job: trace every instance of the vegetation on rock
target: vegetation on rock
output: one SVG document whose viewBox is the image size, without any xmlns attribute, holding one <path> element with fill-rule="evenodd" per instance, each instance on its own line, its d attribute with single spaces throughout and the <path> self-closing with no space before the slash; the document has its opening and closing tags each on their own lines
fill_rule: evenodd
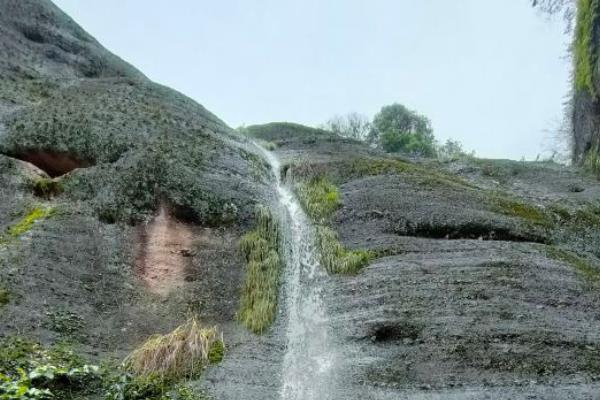
<svg viewBox="0 0 600 400">
<path fill-rule="evenodd" d="M 55 213 L 55 209 L 51 207 L 46 207 L 36 206 L 26 213 L 19 221 L 8 227 L 5 234 L 0 236 L 0 243 L 6 243 L 13 239 L 17 238 L 32 229 L 35 223 L 48 217 Z"/>
<path fill-rule="evenodd" d="M 240 248 L 246 260 L 246 276 L 241 296 L 240 309 L 238 315 L 239 320 L 250 330 L 261 335 L 273 322 L 277 307 L 280 275 L 282 267 L 282 262 L 278 253 L 280 240 L 278 223 L 268 208 L 258 205 L 255 211 L 256 226 L 254 230 L 243 236 L 240 242 Z"/>
<path fill-rule="evenodd" d="M 102 386 L 100 368 L 94 365 L 86 364 L 68 345 L 60 344 L 48 348 L 18 336 L 12 336 L 3 339 L 0 343 L 0 399 L 9 400 L 50 399 L 50 398 L 73 399 L 83 395 L 100 391 Z"/>
<path fill-rule="evenodd" d="M 593 97 L 597 97 L 597 92 L 594 83 L 595 65 L 597 58 L 597 46 L 594 42 L 594 28 L 598 7 L 598 0 L 579 0 L 578 2 L 574 43 L 574 65 L 575 87 L 576 91 L 586 91 Z"/>
<path fill-rule="evenodd" d="M 342 206 L 339 192 L 336 186 L 331 183 L 326 177 L 316 177 L 309 181 L 305 182 L 299 182 L 297 185 L 297 193 L 308 214 L 312 219 L 321 223 L 325 221 L 338 209 Z"/>
<path fill-rule="evenodd" d="M 594 265 L 587 259 L 576 254 L 571 251 L 555 246 L 547 246 L 547 255 L 555 259 L 568 264 L 572 266 L 587 279 L 593 283 L 597 284 L 600 283 L 600 267 Z"/>
<path fill-rule="evenodd" d="M 316 243 L 321 255 L 321 261 L 326 270 L 332 274 L 355 274 L 368 264 L 370 260 L 374 258 L 375 253 L 363 250 L 351 250 L 347 249 L 340 243 L 336 232 L 325 226 L 319 225 L 315 227 L 316 235 Z"/>
<path fill-rule="evenodd" d="M 367 264 L 374 257 L 374 253 L 362 250 L 349 250 L 340 243 L 337 233 L 327 225 L 330 218 L 342 205 L 338 188 L 330 182 L 326 176 L 322 175 L 298 182 L 296 186 L 296 191 L 299 197 L 300 202 L 307 213 L 315 223 L 315 241 L 320 253 L 320 259 L 325 269 L 332 274 L 352 274 L 356 273 Z"/>
<path fill-rule="evenodd" d="M 34 179 L 28 182 L 28 185 L 32 191 L 35 196 L 40 197 L 46 199 L 50 199 L 60 194 L 64 191 L 64 187 L 61 181 L 59 180 L 47 178 L 37 178 L 39 179 Z"/>
<path fill-rule="evenodd" d="M 192 318 L 169 334 L 152 336 L 128 356 L 124 363 L 127 369 L 139 375 L 148 377 L 157 376 L 167 381 L 176 381 L 184 379 L 189 379 L 199 376 L 206 367 L 212 362 L 217 362 L 221 360 L 224 347 L 222 338 L 215 328 L 203 328 L 196 318 Z"/>
</svg>

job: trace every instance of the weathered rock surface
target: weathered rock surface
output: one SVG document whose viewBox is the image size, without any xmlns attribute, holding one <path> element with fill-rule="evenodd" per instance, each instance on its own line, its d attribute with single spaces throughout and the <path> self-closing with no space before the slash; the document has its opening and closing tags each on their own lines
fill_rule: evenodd
<svg viewBox="0 0 600 400">
<path fill-rule="evenodd" d="M 281 387 L 281 361 L 285 351 L 285 307 L 281 307 L 274 326 L 261 338 L 248 332 L 235 321 L 244 274 L 244 261 L 238 249 L 239 237 L 252 226 L 254 204 L 273 202 L 273 177 L 254 146 L 197 103 L 172 90 L 150 82 L 144 75 L 106 50 L 48 0 L 7 0 L 0 2 L 0 224 L 0 286 L 9 292 L 9 301 L 0 311 L 0 335 L 22 334 L 49 343 L 67 339 L 92 358 L 121 357 L 151 334 L 166 332 L 194 313 L 205 323 L 220 325 L 228 348 L 223 363 L 208 369 L 198 384 L 220 399 L 278 399 Z M 446 163 L 405 160 L 385 155 L 356 141 L 341 139 L 327 132 L 290 123 L 248 127 L 245 134 L 274 145 L 289 184 L 325 174 L 339 189 L 342 206 L 328 222 L 347 248 L 372 250 L 376 257 L 355 276 L 330 276 L 323 298 L 338 353 L 334 399 L 530 399 L 599 399 L 600 347 L 599 269 L 600 184 L 590 176 L 554 164 L 471 160 Z M 32 211 L 41 210 L 33 224 L 25 224 Z"/>
<path fill-rule="evenodd" d="M 0 313 L 0 336 L 19 334 L 49 343 L 71 340 L 94 358 L 121 357 L 152 334 L 163 333 L 182 323 L 191 313 L 199 314 L 205 324 L 217 324 L 226 330 L 225 336 L 233 342 L 241 329 L 233 324 L 244 274 L 244 262 L 238 250 L 238 238 L 252 225 L 254 205 L 271 197 L 268 170 L 253 146 L 199 104 L 175 91 L 149 81 L 142 73 L 109 52 L 48 0 L 7 0 L 0 3 L 0 208 L 0 286 L 9 292 L 9 300 Z M 148 268 L 140 268 L 142 259 L 158 270 L 165 268 L 177 271 L 149 286 Z M 27 219 L 32 210 L 55 210 L 21 231 L 13 229 Z M 38 194 L 49 187 L 48 196 Z M 247 342 L 256 338 L 246 335 Z"/>
<path fill-rule="evenodd" d="M 251 134 L 278 145 L 276 151 L 289 165 L 287 178 L 294 181 L 325 175 L 339 186 L 343 205 L 330 221 L 347 247 L 375 250 L 379 256 L 354 277 L 334 276 L 325 295 L 333 331 L 337 333 L 340 363 L 335 367 L 343 388 L 337 398 L 409 399 L 531 398 L 558 399 L 597 398 L 600 358 L 600 293 L 594 276 L 600 271 L 593 249 L 580 245 L 598 235 L 598 224 L 578 220 L 589 236 L 584 237 L 570 225 L 570 215 L 596 209 L 599 186 L 597 180 L 568 168 L 551 164 L 476 160 L 441 164 L 428 162 L 408 165 L 350 142 L 297 126 L 295 135 L 286 124 L 277 136 L 274 124 L 265 126 L 249 127 Z M 573 250 L 594 265 L 587 274 L 553 254 L 557 246 Z"/>
</svg>

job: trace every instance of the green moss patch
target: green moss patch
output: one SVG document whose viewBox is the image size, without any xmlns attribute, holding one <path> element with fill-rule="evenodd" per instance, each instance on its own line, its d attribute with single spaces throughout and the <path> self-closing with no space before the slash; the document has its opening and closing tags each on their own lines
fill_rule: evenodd
<svg viewBox="0 0 600 400">
<path fill-rule="evenodd" d="M 19 237 L 32 229 L 35 223 L 46 218 L 47 218 L 55 213 L 55 209 L 51 207 L 46 208 L 37 206 L 33 208 L 29 211 L 18 221 L 9 227 L 4 234 L 0 236 L 0 244 L 5 244 L 14 239 Z"/>
<path fill-rule="evenodd" d="M 6 305 L 10 302 L 10 292 L 7 288 L 3 287 L 0 287 L 0 307 L 2 307 Z"/>
<path fill-rule="evenodd" d="M 519 218 L 529 223 L 545 227 L 552 227 L 554 222 L 551 216 L 544 209 L 526 203 L 519 200 L 509 198 L 496 193 L 491 199 L 490 202 L 493 210 L 505 215 Z"/>
<path fill-rule="evenodd" d="M 308 181 L 326 176 L 331 181 L 337 184 L 368 176 L 387 175 L 401 175 L 409 181 L 421 185 L 432 188 L 442 187 L 451 189 L 468 190 L 478 188 L 459 177 L 434 170 L 434 166 L 425 166 L 397 159 L 385 158 L 356 157 L 352 159 L 328 163 L 304 163 L 288 166 L 291 170 L 293 176 Z"/>
<path fill-rule="evenodd" d="M 277 222 L 268 208 L 258 205 L 255 212 L 256 220 L 256 226 L 254 230 L 243 236 L 240 242 L 240 248 L 246 260 L 246 278 L 242 291 L 240 309 L 238 315 L 239 320 L 250 330 L 261 335 L 272 323 L 275 317 L 277 306 L 280 276 L 282 264 L 278 251 L 279 245 L 279 231 Z"/>
</svg>

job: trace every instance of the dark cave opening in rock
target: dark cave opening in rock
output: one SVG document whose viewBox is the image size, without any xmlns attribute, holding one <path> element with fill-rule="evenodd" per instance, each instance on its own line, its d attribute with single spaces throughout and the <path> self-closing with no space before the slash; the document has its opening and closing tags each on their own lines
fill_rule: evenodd
<svg viewBox="0 0 600 400">
<path fill-rule="evenodd" d="M 46 173 L 53 178 L 61 176 L 79 168 L 84 168 L 93 165 L 93 162 L 86 160 L 65 152 L 59 152 L 47 150 L 27 150 L 13 155 L 13 157 L 23 161 L 31 163 Z"/>
<path fill-rule="evenodd" d="M 416 340 L 420 335 L 422 330 L 422 326 L 417 325 L 410 323 L 383 323 L 381 324 L 377 324 L 369 329 L 370 332 L 368 336 L 375 342 L 382 342 L 399 341 L 405 339 Z"/>
<path fill-rule="evenodd" d="M 505 227 L 494 226 L 486 223 L 470 222 L 459 224 L 450 224 L 425 222 L 416 224 L 406 224 L 394 229 L 394 233 L 403 236 L 410 236 L 435 239 L 445 239 L 452 240 L 469 239 L 490 240 L 520 242 L 547 243 L 547 238 L 540 234 L 533 232 L 522 231 L 522 232 Z"/>
</svg>

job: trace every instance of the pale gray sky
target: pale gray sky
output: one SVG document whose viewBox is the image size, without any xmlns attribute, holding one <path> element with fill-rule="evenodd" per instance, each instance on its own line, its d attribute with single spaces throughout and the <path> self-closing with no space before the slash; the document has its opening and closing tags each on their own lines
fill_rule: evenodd
<svg viewBox="0 0 600 400">
<path fill-rule="evenodd" d="M 99 1 L 53 0 L 109 49 L 136 66 L 153 80 L 172 87 L 195 99 L 232 126 L 277 121 L 291 121 L 316 126 L 335 114 L 357 111 L 371 117 L 385 104 L 399 102 L 430 117 L 439 140 L 453 137 L 482 157 L 533 158 L 547 148 L 546 131 L 557 127 L 569 86 L 569 63 L 566 58 L 567 38 L 560 18 L 549 19 L 532 9 L 529 0 L 213 0 L 105 0 Z"/>
</svg>

